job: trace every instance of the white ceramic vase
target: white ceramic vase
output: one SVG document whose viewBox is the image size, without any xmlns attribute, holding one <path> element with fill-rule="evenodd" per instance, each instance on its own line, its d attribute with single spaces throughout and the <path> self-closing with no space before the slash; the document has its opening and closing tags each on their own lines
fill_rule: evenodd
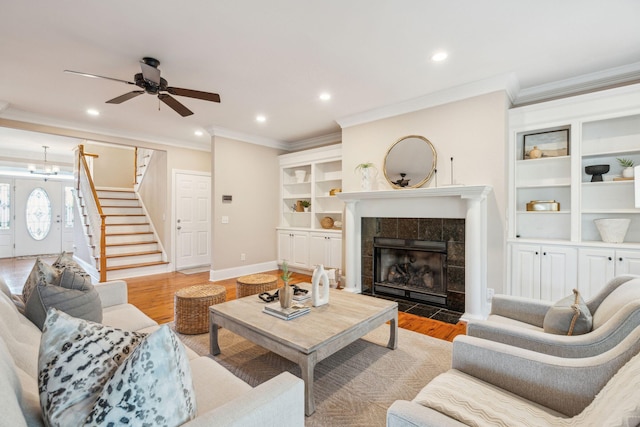
<svg viewBox="0 0 640 427">
<path fill-rule="evenodd" d="M 603 242 L 610 243 L 621 243 L 623 242 L 630 223 L 630 219 L 624 218 L 608 218 L 606 219 L 596 219 L 594 222 L 599 232 Z"/>
<path fill-rule="evenodd" d="M 372 168 L 362 168 L 360 169 L 361 175 L 361 190 L 364 191 L 371 191 L 372 189 L 372 183 L 375 178 L 375 170 Z"/>
<path fill-rule="evenodd" d="M 294 171 L 295 175 L 297 184 L 298 183 L 302 183 L 305 181 L 306 175 L 306 170 L 296 170 Z"/>
<path fill-rule="evenodd" d="M 633 178 L 634 176 L 634 168 L 632 167 L 627 167 L 622 170 L 622 176 L 625 178 Z"/>
</svg>

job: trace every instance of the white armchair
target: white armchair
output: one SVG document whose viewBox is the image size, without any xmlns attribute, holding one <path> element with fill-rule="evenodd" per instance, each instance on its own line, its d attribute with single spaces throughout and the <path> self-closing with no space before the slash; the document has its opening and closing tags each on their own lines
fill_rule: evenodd
<svg viewBox="0 0 640 427">
<path fill-rule="evenodd" d="M 598 355 L 615 347 L 640 324 L 640 277 L 628 275 L 617 277 L 610 281 L 604 289 L 586 303 L 593 318 L 593 329 L 586 334 L 569 336 L 544 333 L 543 324 L 546 312 L 553 306 L 552 302 L 502 295 L 497 295 L 493 298 L 491 315 L 484 321 L 470 321 L 467 326 L 468 335 L 560 357 L 571 358 L 581 358 Z"/>
</svg>

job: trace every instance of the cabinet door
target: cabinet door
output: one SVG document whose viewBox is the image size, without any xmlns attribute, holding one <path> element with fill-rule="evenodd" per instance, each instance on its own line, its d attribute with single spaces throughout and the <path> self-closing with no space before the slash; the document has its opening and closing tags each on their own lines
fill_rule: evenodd
<svg viewBox="0 0 640 427">
<path fill-rule="evenodd" d="M 534 245 L 517 244 L 511 246 L 511 258 L 512 262 L 511 269 L 511 295 L 539 299 L 540 297 L 540 246 Z"/>
<path fill-rule="evenodd" d="M 278 258 L 279 264 L 286 260 L 287 262 L 291 262 L 292 246 L 292 240 L 291 233 L 287 231 L 278 231 Z"/>
<path fill-rule="evenodd" d="M 303 268 L 309 268 L 309 237 L 308 233 L 302 232 L 292 232 L 292 238 L 291 255 L 289 263 L 293 266 Z"/>
<path fill-rule="evenodd" d="M 616 265 L 615 274 L 616 276 L 626 274 L 640 275 L 640 252 L 636 251 L 624 251 L 618 250 L 615 255 L 616 257 Z"/>
<path fill-rule="evenodd" d="M 342 269 L 342 239 L 339 237 L 331 237 L 329 243 L 330 258 L 330 262 L 329 266 L 332 268 Z"/>
<path fill-rule="evenodd" d="M 327 266 L 328 259 L 327 240 L 327 236 L 320 234 L 311 234 L 309 241 L 309 265 L 313 268 L 317 265 L 321 264 Z"/>
<path fill-rule="evenodd" d="M 571 294 L 573 289 L 577 286 L 577 249 L 569 247 L 543 246 L 541 248 L 540 275 L 540 297 L 542 300 L 555 301 L 559 300 Z"/>
<path fill-rule="evenodd" d="M 593 296 L 601 289 L 605 286 L 607 282 L 613 278 L 615 274 L 615 262 L 614 264 L 615 251 L 611 249 L 585 248 L 580 248 L 578 258 L 579 278 L 577 287 L 584 299 L 588 299 Z"/>
</svg>

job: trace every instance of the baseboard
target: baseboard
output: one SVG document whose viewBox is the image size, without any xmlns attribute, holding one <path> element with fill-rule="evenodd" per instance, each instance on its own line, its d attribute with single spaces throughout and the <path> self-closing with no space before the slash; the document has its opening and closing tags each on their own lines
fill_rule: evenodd
<svg viewBox="0 0 640 427">
<path fill-rule="evenodd" d="M 230 268 L 226 269 L 216 270 L 210 269 L 210 281 L 215 281 L 238 277 L 247 275 L 276 270 L 278 269 L 278 265 L 276 261 L 271 261 L 262 263 Z"/>
</svg>

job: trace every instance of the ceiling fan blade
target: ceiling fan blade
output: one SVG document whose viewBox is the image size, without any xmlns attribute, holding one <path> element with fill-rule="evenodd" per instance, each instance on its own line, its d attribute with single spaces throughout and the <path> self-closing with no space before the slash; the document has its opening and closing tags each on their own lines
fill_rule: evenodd
<svg viewBox="0 0 640 427">
<path fill-rule="evenodd" d="M 144 79 L 151 82 L 155 83 L 156 85 L 160 85 L 161 80 L 160 79 L 160 70 L 154 67 L 149 65 L 142 61 L 140 61 L 141 68 Z"/>
<path fill-rule="evenodd" d="M 214 102 L 221 102 L 219 94 L 200 91 L 180 88 L 172 87 L 167 87 L 167 91 L 171 94 L 175 95 L 182 96 L 204 100 Z"/>
<path fill-rule="evenodd" d="M 128 81 L 109 77 L 103 76 L 87 73 L 69 70 L 64 70 L 65 73 L 67 73 L 93 78 L 98 78 L 110 80 L 124 83 L 126 84 L 135 85 L 135 83 L 133 82 Z"/>
<path fill-rule="evenodd" d="M 193 114 L 194 113 L 174 98 L 167 94 L 158 94 L 158 98 L 167 105 L 183 117 L 185 117 Z"/>
<path fill-rule="evenodd" d="M 119 104 L 133 98 L 145 93 L 145 91 L 133 91 L 117 97 L 110 100 L 106 101 L 106 103 L 117 104 Z"/>
</svg>

